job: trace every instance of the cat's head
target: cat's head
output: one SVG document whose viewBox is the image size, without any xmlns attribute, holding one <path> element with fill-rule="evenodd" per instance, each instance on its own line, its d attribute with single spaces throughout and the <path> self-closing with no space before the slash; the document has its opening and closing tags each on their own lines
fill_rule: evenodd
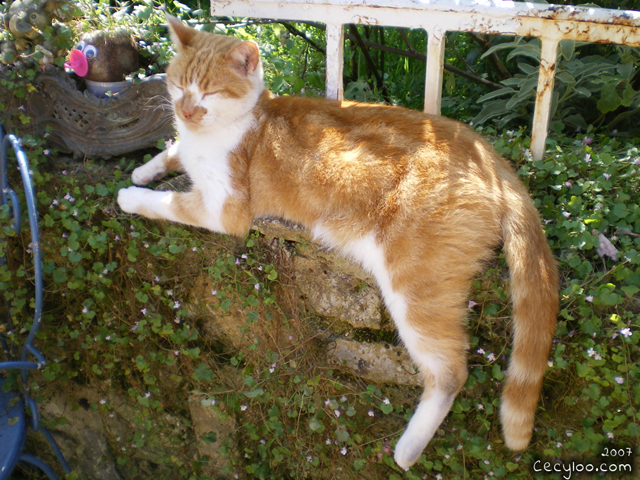
<svg viewBox="0 0 640 480">
<path fill-rule="evenodd" d="M 250 113 L 264 89 L 263 72 L 257 45 L 253 42 L 245 42 L 235 37 L 216 35 L 190 28 L 174 17 L 167 14 L 171 37 L 177 52 L 167 70 L 167 86 L 172 99 L 177 122 L 193 132 L 226 125 L 241 117 Z"/>
</svg>

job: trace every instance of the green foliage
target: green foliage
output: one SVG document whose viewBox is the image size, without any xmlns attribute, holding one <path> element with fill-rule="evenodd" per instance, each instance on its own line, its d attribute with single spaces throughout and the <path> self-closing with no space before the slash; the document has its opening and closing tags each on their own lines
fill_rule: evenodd
<svg viewBox="0 0 640 480">
<path fill-rule="evenodd" d="M 585 130 L 591 125 L 605 125 L 609 128 L 628 127 L 628 122 L 633 120 L 640 110 L 640 94 L 634 87 L 633 81 L 637 70 L 636 65 L 639 60 L 636 50 L 628 47 L 617 47 L 615 53 L 610 53 L 605 57 L 598 55 L 579 55 L 579 47 L 589 45 L 583 42 L 561 41 L 559 49 L 558 61 L 555 72 L 555 84 L 551 112 L 551 118 L 556 131 L 568 126 Z M 517 37 L 513 41 L 500 43 L 484 52 L 485 57 L 502 50 L 510 50 L 505 60 L 515 62 L 520 73 L 502 81 L 503 88 L 484 95 L 477 101 L 484 104 L 482 111 L 473 119 L 474 123 L 481 124 L 493 118 L 499 118 L 498 125 L 504 127 L 514 121 L 528 122 L 532 115 L 538 81 L 540 57 L 540 40 Z"/>
</svg>

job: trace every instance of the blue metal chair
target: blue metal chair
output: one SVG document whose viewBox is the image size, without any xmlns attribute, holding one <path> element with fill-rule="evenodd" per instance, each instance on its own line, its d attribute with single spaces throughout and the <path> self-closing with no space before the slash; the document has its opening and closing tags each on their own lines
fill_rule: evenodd
<svg viewBox="0 0 640 480">
<path fill-rule="evenodd" d="M 32 184 L 27 159 L 18 139 L 12 135 L 4 135 L 0 126 L 0 179 L 1 197 L 0 206 L 11 204 L 13 227 L 17 235 L 20 231 L 20 212 L 18 196 L 14 190 L 9 187 L 7 176 L 7 162 L 9 147 L 13 148 L 21 175 L 26 199 L 31 237 L 31 243 L 35 280 L 35 309 L 34 316 L 28 336 L 19 353 L 11 340 L 11 336 L 15 334 L 13 320 L 7 308 L 6 331 L 0 330 L 0 342 L 6 361 L 0 362 L 0 480 L 7 480 L 19 462 L 38 467 L 50 480 L 58 480 L 54 470 L 42 460 L 23 452 L 25 445 L 29 423 L 33 431 L 41 433 L 47 440 L 67 475 L 71 471 L 51 433 L 39 424 L 38 410 L 35 401 L 30 398 L 28 390 L 28 370 L 43 369 L 46 362 L 45 358 L 32 344 L 41 322 L 43 287 L 41 260 L 35 193 Z M 5 372 L 18 369 L 22 391 L 8 390 L 8 377 Z M 0 255 L 0 267 L 6 265 L 4 257 Z"/>
</svg>

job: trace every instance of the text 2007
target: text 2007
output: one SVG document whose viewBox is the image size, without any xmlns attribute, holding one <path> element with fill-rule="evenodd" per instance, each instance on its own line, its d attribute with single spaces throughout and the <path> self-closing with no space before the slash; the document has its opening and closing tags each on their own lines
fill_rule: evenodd
<svg viewBox="0 0 640 480">
<path fill-rule="evenodd" d="M 632 456 L 632 450 L 630 447 L 624 448 L 611 448 L 605 447 L 602 452 L 600 456 L 607 457 L 616 457 Z"/>
</svg>

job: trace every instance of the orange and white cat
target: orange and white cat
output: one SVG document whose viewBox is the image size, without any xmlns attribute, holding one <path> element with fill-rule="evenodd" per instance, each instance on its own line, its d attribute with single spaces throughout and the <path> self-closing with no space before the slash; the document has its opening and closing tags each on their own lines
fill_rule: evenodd
<svg viewBox="0 0 640 480">
<path fill-rule="evenodd" d="M 453 120 L 395 107 L 292 97 L 275 97 L 264 89 L 263 72 L 256 43 L 194 30 L 167 15 L 177 53 L 167 69 L 167 83 L 174 109 L 179 141 L 131 174 L 133 183 L 141 186 L 172 171 L 186 171 L 194 185 L 189 193 L 155 191 L 134 186 L 118 191 L 118 202 L 123 211 L 191 225 L 238 236 L 247 235 L 254 217 L 277 216 L 306 226 L 316 238 L 359 263 L 375 277 L 402 341 L 423 376 L 425 389 L 417 409 L 395 448 L 396 464 L 406 469 L 417 461 L 467 380 L 465 315 L 471 281 L 502 243 L 510 270 L 510 284 L 513 307 L 513 347 L 500 409 L 505 443 L 511 450 L 523 450 L 531 439 L 535 411 L 555 329 L 558 306 L 558 274 L 537 213 L 526 190 L 506 161 L 468 127 Z"/>
</svg>

